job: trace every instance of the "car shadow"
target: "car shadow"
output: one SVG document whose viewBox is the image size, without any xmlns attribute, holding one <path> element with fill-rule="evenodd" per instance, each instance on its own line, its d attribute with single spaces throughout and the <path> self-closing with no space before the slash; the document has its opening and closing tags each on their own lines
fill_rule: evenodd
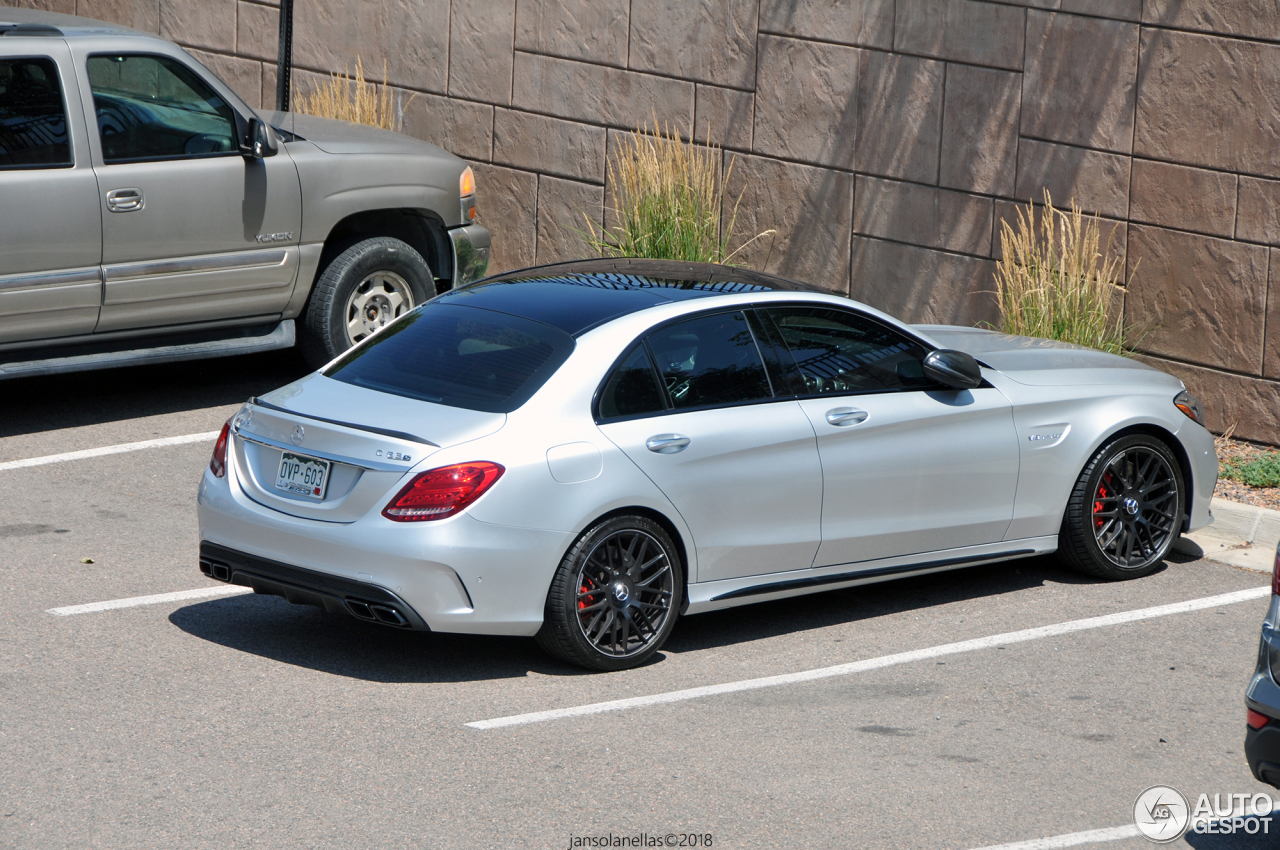
<svg viewBox="0 0 1280 850">
<path fill-rule="evenodd" d="M 530 672 L 555 676 L 592 675 L 588 672 L 550 659 L 528 638 L 413 632 L 369 624 L 341 615 L 331 615 L 311 606 L 293 605 L 278 597 L 247 594 L 188 605 L 171 613 L 169 621 L 188 634 L 225 647 L 283 663 L 349 678 L 388 683 L 444 683 L 524 677 Z M 855 622 L 931 606 L 1015 592 L 1047 584 L 1087 584 L 1095 581 L 1060 568 L 1052 558 L 1036 558 L 822 593 L 750 606 L 748 615 L 740 608 L 681 618 L 665 648 L 680 653 L 727 646 L 828 626 Z M 648 664 L 661 664 L 667 656 L 660 651 Z"/>
<path fill-rule="evenodd" d="M 239 403 L 295 380 L 311 371 L 296 348 L 232 357 L 14 379 L 0 382 L 0 406 L 7 400 L 22 402 L 5 405 L 5 414 L 0 419 L 0 438 L 119 421 Z"/>
</svg>

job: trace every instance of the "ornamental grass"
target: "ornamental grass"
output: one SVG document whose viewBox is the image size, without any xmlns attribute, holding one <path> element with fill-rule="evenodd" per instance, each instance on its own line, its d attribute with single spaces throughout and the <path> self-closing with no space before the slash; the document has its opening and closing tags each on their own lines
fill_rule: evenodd
<svg viewBox="0 0 1280 850">
<path fill-rule="evenodd" d="M 344 71 L 331 73 L 328 80 L 315 86 L 310 92 L 294 91 L 294 111 L 316 116 L 354 122 L 399 132 L 403 124 L 403 109 L 398 96 L 393 104 L 391 89 L 387 83 L 387 67 L 384 59 L 383 78 L 381 88 L 374 82 L 366 82 L 362 59 L 358 55 L 354 77 Z"/>
</svg>

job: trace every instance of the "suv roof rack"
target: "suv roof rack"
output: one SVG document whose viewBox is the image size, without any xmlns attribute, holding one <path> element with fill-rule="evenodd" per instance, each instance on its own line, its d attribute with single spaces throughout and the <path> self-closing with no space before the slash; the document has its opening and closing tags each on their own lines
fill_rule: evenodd
<svg viewBox="0 0 1280 850">
<path fill-rule="evenodd" d="M 0 22 L 0 37 L 7 36 L 48 36 L 60 37 L 65 34 L 58 28 L 48 24 L 34 23 L 12 23 Z"/>
</svg>

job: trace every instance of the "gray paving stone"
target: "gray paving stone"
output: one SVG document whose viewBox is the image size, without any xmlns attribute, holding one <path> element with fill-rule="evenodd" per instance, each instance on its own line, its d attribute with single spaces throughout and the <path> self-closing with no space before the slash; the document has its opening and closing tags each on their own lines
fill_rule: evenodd
<svg viewBox="0 0 1280 850">
<path fill-rule="evenodd" d="M 1021 135 L 1127 154 L 1132 150 L 1135 90 L 1134 70 L 1138 59 L 1138 26 L 1130 23 L 1032 10 L 1028 13 L 1025 72 L 1021 116 Z"/>
<path fill-rule="evenodd" d="M 1018 120 L 1021 96 L 1021 74 L 957 64 L 951 64 L 947 69 L 939 183 L 943 187 L 1008 197 L 1014 194 L 1018 157 Z"/>
<path fill-rule="evenodd" d="M 630 0 L 517 0 L 515 31 L 515 45 L 518 50 L 623 67 L 627 64 Z"/>
<path fill-rule="evenodd" d="M 1055 205 L 1066 208 L 1074 200 L 1085 212 L 1116 218 L 1127 218 L 1131 157 L 1063 145 L 1059 145 L 1023 138 L 1019 144 L 1016 195 L 1020 201 L 1042 202 L 1044 189 L 1049 189 Z"/>
<path fill-rule="evenodd" d="M 1023 67 L 1023 46 L 1027 14 L 1020 8 L 970 0 L 897 0 L 894 34 L 894 50 L 967 63 L 1021 71 Z"/>
<path fill-rule="evenodd" d="M 254 3 L 240 2 L 237 6 L 237 28 L 236 53 L 242 56 L 276 62 L 279 46 L 279 12 L 277 7 L 259 5 Z"/>
<path fill-rule="evenodd" d="M 493 162 L 504 165 L 603 185 L 605 178 L 605 152 L 606 130 L 600 127 L 533 114 L 498 108 L 494 117 L 494 137 Z"/>
<path fill-rule="evenodd" d="M 449 68 L 449 96 L 503 105 L 509 104 L 512 86 L 513 34 L 516 0 L 452 0 L 450 19 Z"/>
<path fill-rule="evenodd" d="M 855 160 L 857 171 L 883 176 L 934 184 L 938 183 L 938 166 L 941 131 L 945 64 L 934 60 L 870 51 L 860 51 L 859 57 Z M 833 131 L 832 135 L 838 139 L 844 135 Z"/>
<path fill-rule="evenodd" d="M 491 160 L 493 153 L 493 137 L 494 107 L 486 104 L 475 103 L 436 95 L 396 90 L 403 113 L 403 132 L 437 145 L 460 157 L 474 162 Z"/>
<path fill-rule="evenodd" d="M 753 147 L 756 153 L 852 170 L 855 162 L 854 140 L 857 115 L 859 52 L 857 48 L 763 35 L 759 38 L 759 76 L 755 100 Z"/>
<path fill-rule="evenodd" d="M 1125 308 L 1125 322 L 1146 333 L 1139 347 L 1143 352 L 1258 376 L 1262 371 L 1263 335 L 1269 248 L 1131 223 L 1129 230 L 1128 262 L 1130 271 Z"/>
<path fill-rule="evenodd" d="M 309 3 L 295 15 L 294 63 L 305 68 L 354 73 L 357 57 L 363 57 L 366 78 L 382 82 L 385 58 L 387 81 L 393 85 L 442 94 L 446 91 L 448 70 L 449 0 L 352 0 L 348 2 Z"/>
<path fill-rule="evenodd" d="M 603 187 L 544 175 L 539 175 L 538 180 L 537 230 L 536 263 L 546 263 L 592 256 L 583 235 L 588 229 L 587 218 L 599 226 L 603 216 Z"/>
<path fill-rule="evenodd" d="M 486 163 L 476 163 L 473 167 L 476 174 L 479 209 L 478 221 L 490 230 L 493 245 L 489 273 L 497 273 L 530 266 L 535 263 L 535 244 L 537 229 L 538 175 Z"/>
<path fill-rule="evenodd" d="M 1280 182 L 1241 175 L 1239 179 L 1239 188 L 1234 237 L 1238 239 L 1280 246 Z"/>
<path fill-rule="evenodd" d="M 778 233 L 755 240 L 737 256 L 735 262 L 809 283 L 839 293 L 848 293 L 849 238 L 854 190 L 854 176 L 832 170 L 750 156 L 734 156 L 734 168 L 727 186 L 723 223 L 725 227 L 736 201 L 738 214 L 731 251 L 765 230 L 775 229 Z"/>
<path fill-rule="evenodd" d="M 844 44 L 890 50 L 893 45 L 894 13 L 894 0 L 810 0 L 804 3 L 793 0 L 761 0 L 759 16 L 760 31 L 795 37 L 819 39 Z"/>
<path fill-rule="evenodd" d="M 1234 236 L 1238 175 L 1134 158 L 1132 166 L 1130 220 L 1229 238 Z"/>
<path fill-rule="evenodd" d="M 993 293 L 995 264 L 989 260 L 946 253 L 922 247 L 855 236 L 852 241 L 851 297 L 908 322 L 972 325 L 986 322 L 998 326 L 999 315 Z"/>
<path fill-rule="evenodd" d="M 631 129 L 657 121 L 660 127 L 673 126 L 682 132 L 688 132 L 693 118 L 694 83 L 587 63 L 516 52 L 512 106 L 578 121 Z"/>
<path fill-rule="evenodd" d="M 991 249 L 993 211 L 992 198 L 914 184 L 858 175 L 855 193 L 854 230 L 856 234 L 894 240 L 931 248 L 988 257 Z"/>
<path fill-rule="evenodd" d="M 751 151 L 754 119 L 755 93 L 700 84 L 696 86 L 694 140 L 701 143 L 709 142 L 723 147 L 747 151 Z"/>
<path fill-rule="evenodd" d="M 189 0 L 160 0 L 160 35 L 185 46 L 192 46 L 209 50 L 233 52 L 236 45 L 236 0 L 200 0 L 196 3 Z"/>
<path fill-rule="evenodd" d="M 1280 6 L 1268 0 L 1145 0 L 1142 17 L 1143 22 L 1173 28 L 1273 40 L 1280 39 Z"/>
<path fill-rule="evenodd" d="M 629 68 L 719 85 L 741 88 L 755 88 L 757 1 L 753 0 L 631 0 Z"/>
<path fill-rule="evenodd" d="M 1142 41 L 1141 90 L 1138 95 L 1134 153 L 1151 158 L 1280 178 L 1280 98 L 1280 46 L 1226 38 L 1145 28 Z"/>
</svg>

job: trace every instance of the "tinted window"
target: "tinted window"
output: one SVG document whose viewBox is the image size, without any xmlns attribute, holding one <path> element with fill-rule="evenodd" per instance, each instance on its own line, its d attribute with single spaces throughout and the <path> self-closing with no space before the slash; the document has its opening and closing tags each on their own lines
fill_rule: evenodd
<svg viewBox="0 0 1280 850">
<path fill-rule="evenodd" d="M 600 398 L 599 413 L 602 418 L 610 418 L 639 415 L 658 412 L 664 409 L 662 392 L 647 352 L 641 344 L 627 354 L 608 379 Z"/>
<path fill-rule="evenodd" d="M 771 398 L 772 393 L 756 343 L 742 313 L 727 313 L 696 318 L 663 328 L 649 336 L 648 342 L 674 408 L 687 408 Z"/>
<path fill-rule="evenodd" d="M 351 351 L 323 373 L 330 378 L 379 391 L 451 406 L 490 412 L 511 412 L 529 399 L 567 358 L 574 346 L 572 337 L 546 325 L 505 314 L 468 307 L 434 304 L 418 309 L 378 334 L 364 346 Z"/>
<path fill-rule="evenodd" d="M 68 166 L 72 164 L 64 103 L 55 63 L 51 59 L 32 58 L 28 59 L 0 59 L 0 169 Z"/>
<path fill-rule="evenodd" d="M 922 360 L 929 350 L 909 337 L 867 317 L 841 310 L 796 307 L 771 309 L 767 311 L 794 359 L 808 394 L 918 389 L 936 386 L 923 375 Z"/>
<path fill-rule="evenodd" d="M 105 162 L 159 159 L 237 153 L 234 113 L 222 99 L 188 67 L 168 57 L 129 55 L 90 57 L 87 63 Z"/>
</svg>

